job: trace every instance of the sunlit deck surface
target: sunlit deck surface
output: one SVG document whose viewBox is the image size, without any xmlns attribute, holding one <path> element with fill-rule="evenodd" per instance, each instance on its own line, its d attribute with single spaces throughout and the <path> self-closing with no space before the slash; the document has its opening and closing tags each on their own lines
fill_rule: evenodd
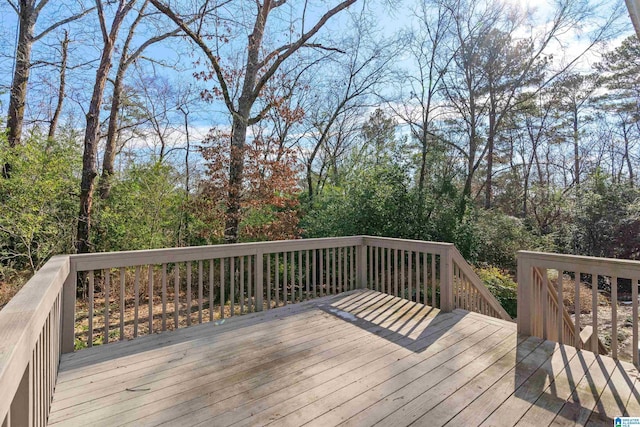
<svg viewBox="0 0 640 427">
<path fill-rule="evenodd" d="M 81 351 L 63 356 L 49 421 L 49 425 L 206 425 L 210 426 L 237 425 L 386 425 L 517 425 L 578 424 L 612 425 L 612 417 L 629 414 L 640 417 L 640 391 L 634 366 L 536 338 L 518 339 L 515 324 L 458 309 L 451 313 L 365 289 L 217 322 Z"/>
</svg>

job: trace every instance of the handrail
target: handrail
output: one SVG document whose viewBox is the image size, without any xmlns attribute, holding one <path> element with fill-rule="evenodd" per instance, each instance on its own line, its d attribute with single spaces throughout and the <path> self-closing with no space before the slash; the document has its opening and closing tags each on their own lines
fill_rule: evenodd
<svg viewBox="0 0 640 427">
<path fill-rule="evenodd" d="M 127 267 L 146 264 L 155 264 L 183 262 L 192 260 L 251 255 L 290 251 L 320 249 L 338 247 L 358 246 L 362 244 L 363 236 L 348 237 L 322 238 L 261 242 L 239 243 L 227 245 L 214 245 L 177 248 L 128 251 L 70 255 L 70 261 L 77 272 L 84 271 L 111 268 Z"/>
<path fill-rule="evenodd" d="M 8 426 L 37 425 L 45 425 L 50 403 L 52 398 L 60 352 L 60 326 L 61 296 L 63 285 L 69 273 L 69 256 L 57 256 L 50 259 L 24 286 L 18 293 L 0 312 L 0 423 L 4 419 Z M 33 394 L 33 383 L 38 383 L 39 390 Z M 44 370 L 44 374 L 36 373 Z"/>
</svg>

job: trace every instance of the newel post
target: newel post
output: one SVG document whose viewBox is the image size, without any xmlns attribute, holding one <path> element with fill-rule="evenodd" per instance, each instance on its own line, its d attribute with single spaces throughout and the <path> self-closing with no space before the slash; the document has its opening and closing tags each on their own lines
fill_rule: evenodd
<svg viewBox="0 0 640 427">
<path fill-rule="evenodd" d="M 532 297 L 532 272 L 531 263 L 527 260 L 526 255 L 522 250 L 517 253 L 517 329 L 518 333 L 527 336 L 532 336 L 532 315 L 531 311 Z"/>
<path fill-rule="evenodd" d="M 441 256 L 440 263 L 440 279 L 441 301 L 441 311 L 446 312 L 450 312 L 454 309 L 453 294 L 453 251 L 454 247 L 452 243 Z"/>
<path fill-rule="evenodd" d="M 367 268 L 367 260 L 366 251 L 367 247 L 363 238 L 361 243 L 357 247 L 357 284 L 358 288 L 363 289 L 367 288 L 366 278 Z"/>
<path fill-rule="evenodd" d="M 69 273 L 63 285 L 62 298 L 62 320 L 61 349 L 62 353 L 72 353 L 75 348 L 75 314 L 76 298 L 77 274 L 75 262 L 70 259 L 70 264 Z"/>
<path fill-rule="evenodd" d="M 256 253 L 255 270 L 256 293 L 255 310 L 258 311 L 262 311 L 263 309 L 264 280 L 264 270 L 263 263 L 264 253 L 260 250 Z"/>
</svg>

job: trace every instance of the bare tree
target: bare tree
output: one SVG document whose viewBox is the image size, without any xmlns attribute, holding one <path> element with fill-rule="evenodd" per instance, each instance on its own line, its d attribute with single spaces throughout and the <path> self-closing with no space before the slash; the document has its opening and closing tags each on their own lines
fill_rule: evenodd
<svg viewBox="0 0 640 427">
<path fill-rule="evenodd" d="M 107 19 L 103 5 L 102 0 L 96 0 L 100 28 L 102 36 L 103 46 L 99 65 L 96 72 L 95 82 L 89 107 L 86 117 L 86 129 L 85 129 L 80 198 L 80 205 L 77 228 L 76 249 L 78 253 L 88 253 L 91 248 L 90 241 L 91 219 L 94 186 L 94 182 L 97 175 L 97 154 L 99 138 L 100 118 L 100 111 L 103 99 L 105 86 L 112 64 L 112 58 L 119 31 L 124 20 L 135 4 L 136 0 L 119 0 L 110 26 L 107 25 Z"/>
<path fill-rule="evenodd" d="M 66 76 L 68 64 L 69 33 L 65 29 L 64 34 L 64 38 L 61 43 L 61 57 L 58 88 L 57 95 L 57 101 L 55 109 L 49 125 L 48 139 L 53 140 L 57 130 L 59 119 L 61 114 L 66 92 Z"/>
<path fill-rule="evenodd" d="M 418 183 L 419 193 L 423 193 L 427 176 L 427 163 L 429 151 L 434 148 L 435 143 L 438 139 L 434 127 L 443 103 L 438 101 L 438 96 L 442 89 L 443 78 L 450 63 L 453 59 L 453 52 L 446 49 L 446 43 L 450 35 L 450 29 L 452 17 L 444 3 L 438 0 L 420 1 L 417 9 L 414 13 L 418 27 L 411 29 L 401 42 L 405 42 L 407 52 L 415 62 L 411 69 L 400 73 L 398 80 L 401 86 L 399 91 L 400 101 L 388 100 L 387 104 L 402 121 L 408 125 L 413 139 L 419 143 L 420 149 L 420 159 Z M 408 94 L 404 93 L 409 90 Z"/>
<path fill-rule="evenodd" d="M 164 3 L 159 0 L 150 0 L 153 5 L 169 17 L 198 45 L 205 55 L 220 87 L 220 93 L 227 109 L 232 117 L 232 128 L 230 146 L 229 187 L 228 193 L 225 226 L 225 242 L 233 243 L 238 241 L 238 228 L 240 219 L 245 146 L 248 127 L 261 121 L 271 105 L 267 105 L 262 111 L 255 113 L 253 108 L 267 82 L 273 77 L 282 64 L 300 49 L 306 47 L 324 49 L 324 45 L 310 41 L 331 18 L 358 0 L 344 0 L 321 15 L 314 25 L 307 29 L 306 22 L 308 18 L 305 5 L 300 21 L 299 35 L 278 47 L 271 49 L 265 42 L 265 34 L 268 29 L 267 24 L 270 14 L 286 4 L 286 0 L 267 0 L 255 2 L 256 10 L 251 32 L 245 49 L 246 59 L 238 85 L 240 89 L 239 96 L 235 100 L 229 88 L 233 78 L 226 74 L 231 70 L 224 70 L 219 56 L 202 35 L 199 29 L 191 29 L 180 16 Z"/>
<path fill-rule="evenodd" d="M 67 17 L 61 17 L 39 33 L 35 34 L 35 26 L 44 7 L 48 4 L 50 0 L 6 0 L 17 15 L 19 25 L 13 77 L 10 94 L 7 124 L 7 137 L 9 146 L 13 147 L 20 143 L 23 125 L 29 78 L 32 64 L 31 59 L 33 44 L 60 27 L 76 20 L 86 15 L 96 8 L 86 8 L 80 3 L 80 11 Z"/>
<path fill-rule="evenodd" d="M 314 100 L 307 112 L 307 120 L 310 124 L 307 139 L 308 143 L 303 146 L 301 152 L 305 160 L 306 178 L 309 201 L 313 202 L 315 196 L 314 175 L 321 182 L 322 173 L 318 173 L 315 164 L 319 154 L 324 153 L 323 158 L 331 161 L 335 166 L 338 154 L 346 150 L 347 135 L 358 133 L 361 124 L 352 118 L 354 114 L 363 115 L 367 107 L 371 107 L 374 103 L 371 97 L 389 74 L 389 64 L 395 56 L 390 46 L 384 42 L 375 43 L 369 30 L 369 25 L 361 14 L 354 21 L 355 33 L 340 44 L 346 47 L 347 53 L 323 61 L 326 72 L 315 73 L 321 76 L 331 75 L 331 78 L 320 77 L 324 82 L 318 80 L 312 85 L 315 89 Z M 325 171 L 327 165 L 321 162 L 320 172 Z"/>
<path fill-rule="evenodd" d="M 130 26 L 122 48 L 117 70 L 113 85 L 110 112 L 106 137 L 106 142 L 99 185 L 100 198 L 108 199 L 111 188 L 111 178 L 114 172 L 114 165 L 117 148 L 119 114 L 123 91 L 126 72 L 131 65 L 141 58 L 146 49 L 155 44 L 177 35 L 182 31 L 178 28 L 160 33 L 143 41 L 135 50 L 132 45 L 139 25 L 144 19 L 148 19 L 155 14 L 145 11 L 150 0 L 144 0 L 138 11 L 136 18 Z M 211 12 L 202 8 L 199 12 L 186 23 L 194 22 L 198 17 Z"/>
</svg>

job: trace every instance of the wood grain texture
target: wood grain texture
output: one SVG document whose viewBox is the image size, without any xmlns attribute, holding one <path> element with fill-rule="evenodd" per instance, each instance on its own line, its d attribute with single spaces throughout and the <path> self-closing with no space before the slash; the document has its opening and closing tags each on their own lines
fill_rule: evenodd
<svg viewBox="0 0 640 427">
<path fill-rule="evenodd" d="M 608 421 L 618 410 L 640 410 L 637 372 L 633 366 L 537 338 L 518 337 L 514 323 L 459 309 L 446 313 L 425 305 L 370 290 L 356 290 L 270 310 L 146 337 L 63 357 L 49 425 L 247 425 L 411 425 L 544 425 L 572 421 L 598 423 Z"/>
</svg>

